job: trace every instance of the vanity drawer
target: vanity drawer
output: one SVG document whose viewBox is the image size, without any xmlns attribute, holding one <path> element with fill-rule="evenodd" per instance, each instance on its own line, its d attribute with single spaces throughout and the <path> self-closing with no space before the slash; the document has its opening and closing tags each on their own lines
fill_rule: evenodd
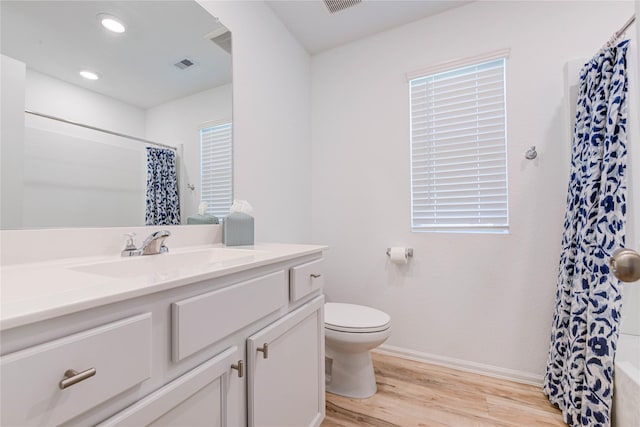
<svg viewBox="0 0 640 427">
<path fill-rule="evenodd" d="M 296 301 L 316 290 L 323 288 L 324 284 L 324 278 L 323 274 L 324 260 L 320 259 L 293 267 L 290 270 L 290 301 Z"/>
<path fill-rule="evenodd" d="M 286 273 L 282 270 L 277 272 L 246 281 L 221 289 L 183 300 L 172 304 L 172 359 L 176 362 L 185 358 L 284 306 L 287 300 L 286 293 Z"/>
<path fill-rule="evenodd" d="M 58 425 L 74 417 L 149 378 L 151 371 L 151 313 L 145 313 L 13 353 L 0 357 L 2 425 Z M 67 370 L 73 370 L 83 373 L 95 368 L 95 374 L 64 389 L 59 388 Z"/>
</svg>

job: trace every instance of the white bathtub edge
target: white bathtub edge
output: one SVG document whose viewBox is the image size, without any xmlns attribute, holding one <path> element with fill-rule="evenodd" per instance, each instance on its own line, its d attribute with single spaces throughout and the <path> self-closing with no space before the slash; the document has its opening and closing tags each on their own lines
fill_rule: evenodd
<svg viewBox="0 0 640 427">
<path fill-rule="evenodd" d="M 618 341 L 618 346 L 615 363 L 613 404 L 612 409 L 612 423 L 613 427 L 635 427 L 640 426 L 640 336 L 633 335 L 621 334 Z"/>
</svg>

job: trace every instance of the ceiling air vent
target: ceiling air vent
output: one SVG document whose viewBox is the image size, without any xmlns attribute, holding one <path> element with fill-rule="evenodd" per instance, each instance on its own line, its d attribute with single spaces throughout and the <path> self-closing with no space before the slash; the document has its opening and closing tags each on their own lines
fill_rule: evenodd
<svg viewBox="0 0 640 427">
<path fill-rule="evenodd" d="M 323 0 L 327 8 L 331 14 L 335 13 L 354 6 L 361 3 L 363 0 Z"/>
<path fill-rule="evenodd" d="M 187 58 L 184 58 L 173 65 L 182 70 L 183 70 L 193 66 L 196 64 L 195 62 Z"/>
</svg>

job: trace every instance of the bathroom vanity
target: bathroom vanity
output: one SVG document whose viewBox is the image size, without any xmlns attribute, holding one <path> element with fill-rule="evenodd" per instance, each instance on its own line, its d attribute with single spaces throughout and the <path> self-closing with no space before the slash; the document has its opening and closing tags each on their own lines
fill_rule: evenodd
<svg viewBox="0 0 640 427">
<path fill-rule="evenodd" d="M 2 267 L 1 357 L 0 362 L 2 425 L 105 425 L 318 426 L 324 417 L 324 384 L 323 269 L 322 246 L 269 244 L 237 248 L 209 245 L 182 249 L 165 254 L 124 259 L 109 257 L 58 260 Z"/>
</svg>

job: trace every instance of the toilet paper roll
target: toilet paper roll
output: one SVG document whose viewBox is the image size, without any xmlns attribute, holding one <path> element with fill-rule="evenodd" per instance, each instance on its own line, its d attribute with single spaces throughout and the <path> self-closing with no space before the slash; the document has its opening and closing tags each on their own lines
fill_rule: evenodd
<svg viewBox="0 0 640 427">
<path fill-rule="evenodd" d="M 391 262 L 395 264 L 407 264 L 408 260 L 407 251 L 405 247 L 392 247 L 389 254 Z"/>
</svg>

